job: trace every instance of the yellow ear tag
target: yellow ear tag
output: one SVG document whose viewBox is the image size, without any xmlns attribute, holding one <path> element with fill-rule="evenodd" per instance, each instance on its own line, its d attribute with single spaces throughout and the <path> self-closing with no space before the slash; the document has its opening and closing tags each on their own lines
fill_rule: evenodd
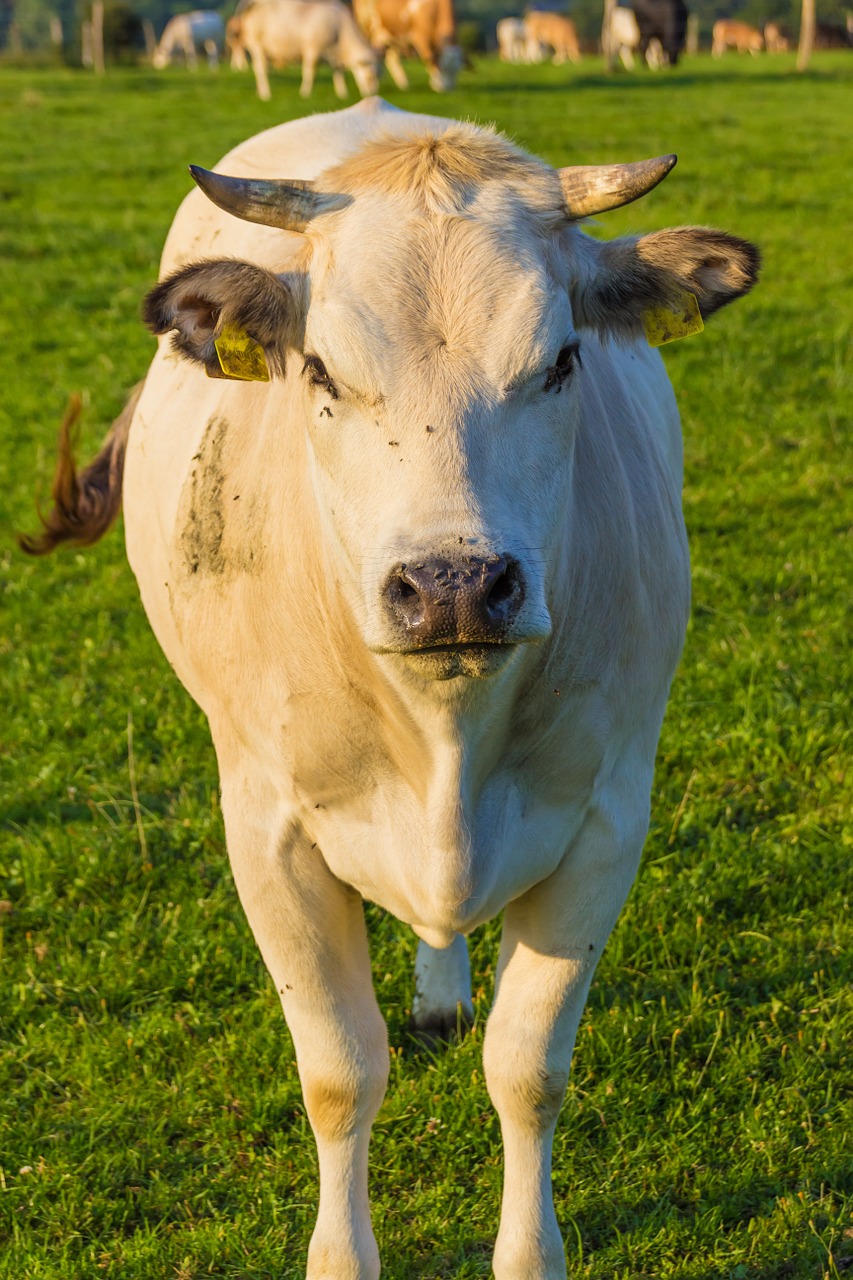
<svg viewBox="0 0 853 1280">
<path fill-rule="evenodd" d="M 262 347 L 243 330 L 233 325 L 225 325 L 214 343 L 223 377 L 233 379 L 266 382 L 270 381 L 270 374 Z"/>
<path fill-rule="evenodd" d="M 657 347 L 703 331 L 704 325 L 699 309 L 697 299 L 692 293 L 685 291 L 672 305 L 650 308 L 641 314 L 645 335 L 650 346 Z"/>
</svg>

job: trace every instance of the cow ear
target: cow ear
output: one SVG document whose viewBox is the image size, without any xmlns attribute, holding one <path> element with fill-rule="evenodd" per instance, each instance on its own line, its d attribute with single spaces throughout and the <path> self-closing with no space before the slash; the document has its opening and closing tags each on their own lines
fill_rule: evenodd
<svg viewBox="0 0 853 1280">
<path fill-rule="evenodd" d="M 723 306 L 748 292 L 756 282 L 760 263 L 759 251 L 753 244 L 720 231 L 699 227 L 680 227 L 643 236 L 619 239 L 604 243 L 584 237 L 587 258 L 572 292 L 573 313 L 578 328 L 594 328 L 604 335 L 633 340 L 643 333 L 643 316 L 657 307 L 678 307 L 687 292 L 695 296 L 703 320 Z"/>
<path fill-rule="evenodd" d="M 292 290 L 280 277 L 258 266 L 240 260 L 203 261 L 181 268 L 160 282 L 145 298 L 141 312 L 146 325 L 157 335 L 174 331 L 172 348 L 184 357 L 203 366 L 211 377 L 235 376 L 225 372 L 215 346 L 223 334 L 248 336 L 252 349 L 257 352 L 256 344 L 262 349 L 270 375 L 283 375 L 287 348 L 294 345 L 298 332 L 297 313 L 299 309 Z"/>
</svg>

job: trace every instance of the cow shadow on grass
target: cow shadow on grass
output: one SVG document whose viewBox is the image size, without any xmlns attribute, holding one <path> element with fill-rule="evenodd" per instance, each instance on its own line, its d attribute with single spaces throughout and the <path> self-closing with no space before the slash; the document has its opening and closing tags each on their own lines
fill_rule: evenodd
<svg viewBox="0 0 853 1280">
<path fill-rule="evenodd" d="M 817 1204 L 830 1186 L 842 1191 L 849 1182 L 849 1171 L 840 1164 L 815 1170 L 809 1186 L 787 1184 L 783 1181 L 730 1179 L 715 1197 L 704 1197 L 700 1204 L 680 1199 L 674 1191 L 633 1200 L 603 1196 L 595 1207 L 573 1215 L 570 1187 L 562 1198 L 556 1185 L 557 1218 L 565 1232 L 571 1275 L 572 1250 L 579 1247 L 570 1227 L 574 1223 L 580 1234 L 584 1261 L 594 1263 L 596 1254 L 605 1255 L 618 1235 L 630 1251 L 632 1235 L 644 1240 L 647 1253 L 650 1224 L 656 1232 L 682 1227 L 686 1236 L 692 1233 L 697 1219 L 715 1210 L 717 1240 L 721 1242 L 729 1235 L 742 1241 L 746 1232 L 763 1241 L 761 1261 L 737 1264 L 730 1262 L 709 1263 L 703 1274 L 708 1280 L 784 1280 L 788 1277 L 822 1276 L 825 1272 L 831 1224 L 818 1213 L 811 1218 L 813 1231 L 806 1234 L 792 1225 L 783 1238 L 768 1239 L 775 1226 L 768 1220 L 779 1215 L 778 1199 L 787 1197 Z M 853 1241 L 841 1238 L 838 1252 L 832 1256 L 839 1274 L 853 1266 Z M 631 1280 L 657 1280 L 657 1271 L 630 1270 Z M 691 1259 L 688 1249 L 683 1256 L 688 1263 Z M 620 1265 L 617 1274 L 626 1274 Z M 561 1211 L 561 1197 L 566 1208 Z"/>
<path fill-rule="evenodd" d="M 686 1236 L 692 1234 L 696 1218 L 713 1210 L 718 1211 L 717 1240 L 722 1243 L 730 1232 L 733 1240 L 748 1230 L 764 1240 L 761 1260 L 747 1263 L 719 1262 L 693 1257 L 686 1248 L 683 1261 L 708 1265 L 702 1273 L 707 1280 L 783 1280 L 824 1275 L 830 1243 L 830 1222 L 813 1217 L 814 1230 L 806 1235 L 791 1230 L 783 1239 L 767 1240 L 774 1227 L 768 1220 L 778 1214 L 778 1197 L 804 1198 L 818 1203 L 827 1186 L 841 1188 L 850 1175 L 841 1166 L 819 1168 L 808 1187 L 789 1186 L 766 1179 L 759 1183 L 731 1180 L 715 1199 L 707 1198 L 700 1204 L 679 1201 L 675 1193 L 631 1199 L 602 1196 L 597 1204 L 581 1213 L 573 1212 L 571 1189 L 555 1183 L 557 1215 L 566 1244 L 569 1275 L 582 1265 L 601 1275 L 617 1238 L 624 1242 L 620 1252 L 632 1253 L 632 1238 L 648 1256 L 650 1225 L 658 1235 L 682 1227 Z M 481 1232 L 464 1239 L 464 1222 L 459 1221 L 458 1236 L 449 1222 L 443 1239 L 413 1238 L 409 1247 L 390 1256 L 379 1233 L 379 1246 L 390 1266 L 382 1272 L 391 1280 L 414 1277 L 432 1280 L 450 1276 L 457 1280 L 491 1275 L 491 1257 L 497 1232 L 500 1195 L 497 1182 L 486 1191 L 494 1202 L 494 1234 L 486 1239 Z M 836 1274 L 848 1274 L 853 1268 L 853 1242 L 842 1237 L 832 1254 Z M 636 1280 L 658 1280 L 658 1270 L 629 1269 L 624 1256 L 613 1260 L 614 1274 Z M 428 1182 L 432 1176 L 428 1165 L 420 1168 L 419 1177 Z M 439 1179 L 442 1169 L 437 1162 L 434 1176 Z M 412 1222 L 412 1236 L 417 1237 L 417 1221 Z M 466 1188 L 462 1199 L 474 1193 Z"/>
</svg>

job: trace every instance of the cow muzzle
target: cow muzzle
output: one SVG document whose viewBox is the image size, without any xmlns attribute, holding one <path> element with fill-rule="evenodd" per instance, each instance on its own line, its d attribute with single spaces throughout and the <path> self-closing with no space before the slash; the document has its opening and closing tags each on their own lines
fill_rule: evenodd
<svg viewBox="0 0 853 1280">
<path fill-rule="evenodd" d="M 423 674 L 440 679 L 459 674 L 482 676 L 498 669 L 526 636 L 518 633 L 517 624 L 525 601 L 526 585 L 522 568 L 514 557 L 503 555 L 419 559 L 398 564 L 389 575 L 383 593 L 385 611 L 393 642 L 382 649 L 409 658 Z"/>
</svg>

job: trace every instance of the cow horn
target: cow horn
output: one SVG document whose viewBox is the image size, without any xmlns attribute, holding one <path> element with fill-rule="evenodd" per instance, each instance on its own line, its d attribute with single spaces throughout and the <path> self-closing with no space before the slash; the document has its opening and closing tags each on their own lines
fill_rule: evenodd
<svg viewBox="0 0 853 1280">
<path fill-rule="evenodd" d="M 670 155 L 633 163 L 591 166 L 576 166 L 560 169 L 559 174 L 568 215 L 574 220 L 608 211 L 625 205 L 648 193 L 663 180 L 676 164 L 677 156 Z"/>
<path fill-rule="evenodd" d="M 297 232 L 304 230 L 305 226 L 321 209 L 322 199 L 308 180 L 250 179 L 225 176 L 191 164 L 189 168 L 194 181 L 210 200 L 228 213 L 247 221 Z"/>
</svg>

